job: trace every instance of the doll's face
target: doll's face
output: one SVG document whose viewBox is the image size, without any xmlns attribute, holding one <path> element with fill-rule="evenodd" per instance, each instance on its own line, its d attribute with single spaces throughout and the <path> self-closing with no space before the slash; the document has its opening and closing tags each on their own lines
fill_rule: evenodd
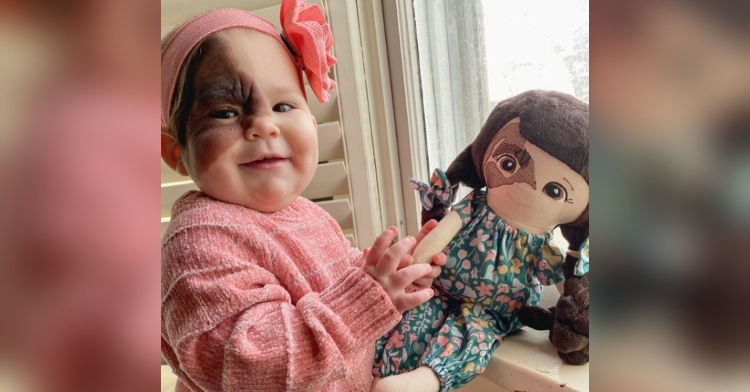
<svg viewBox="0 0 750 392">
<path fill-rule="evenodd" d="M 483 160 L 488 203 L 494 212 L 512 226 L 536 234 L 548 233 L 558 225 L 571 222 L 578 218 L 589 203 L 589 186 L 584 178 L 565 164 L 525 139 L 520 133 L 520 118 L 515 118 L 505 125 L 492 140 Z"/>
</svg>

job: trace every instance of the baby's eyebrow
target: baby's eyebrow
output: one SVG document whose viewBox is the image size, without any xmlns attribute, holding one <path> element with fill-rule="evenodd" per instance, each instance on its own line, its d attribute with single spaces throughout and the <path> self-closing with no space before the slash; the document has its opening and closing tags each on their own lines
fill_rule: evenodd
<svg viewBox="0 0 750 392">
<path fill-rule="evenodd" d="M 238 87 L 231 78 L 225 77 L 220 77 L 211 82 L 198 96 L 197 103 L 199 107 L 216 105 L 216 104 L 232 102 L 233 103 L 242 103 L 242 93 Z"/>
</svg>

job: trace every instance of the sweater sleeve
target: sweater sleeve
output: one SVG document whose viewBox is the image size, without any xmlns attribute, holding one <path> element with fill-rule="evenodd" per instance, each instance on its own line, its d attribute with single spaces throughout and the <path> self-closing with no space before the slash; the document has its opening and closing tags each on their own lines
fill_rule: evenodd
<svg viewBox="0 0 750 392">
<path fill-rule="evenodd" d="M 353 246 L 345 236 L 343 232 L 338 224 L 335 219 L 329 216 L 328 219 L 328 223 L 331 229 L 340 239 L 343 247 L 347 249 L 346 255 L 346 259 L 350 262 L 351 265 L 357 265 L 360 261 L 361 257 L 363 256 L 363 252 L 358 248 Z"/>
<path fill-rule="evenodd" d="M 172 347 L 178 367 L 177 373 L 195 390 L 214 391 L 314 391 L 333 381 L 347 376 L 350 357 L 366 349 L 400 320 L 400 315 L 388 299 L 381 287 L 360 268 L 349 267 L 332 286 L 319 293 L 309 293 L 293 304 L 289 293 L 270 272 L 247 258 L 254 253 L 240 248 L 238 241 L 225 231 L 198 228 L 173 236 L 163 246 L 162 301 L 162 326 Z M 196 246 L 196 237 L 209 246 Z"/>
</svg>

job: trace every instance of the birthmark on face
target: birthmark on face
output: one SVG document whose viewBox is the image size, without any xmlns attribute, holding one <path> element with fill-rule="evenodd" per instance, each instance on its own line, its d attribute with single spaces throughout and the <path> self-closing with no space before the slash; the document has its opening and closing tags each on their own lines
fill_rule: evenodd
<svg viewBox="0 0 750 392">
<path fill-rule="evenodd" d="M 238 70 L 237 64 L 226 42 L 218 37 L 210 37 L 202 46 L 202 57 L 195 73 L 194 88 L 196 99 L 192 103 L 187 125 L 188 133 L 188 144 L 196 171 L 205 171 L 241 137 L 247 121 L 252 121 L 252 113 L 256 112 L 259 106 L 252 82 L 248 75 Z"/>
</svg>

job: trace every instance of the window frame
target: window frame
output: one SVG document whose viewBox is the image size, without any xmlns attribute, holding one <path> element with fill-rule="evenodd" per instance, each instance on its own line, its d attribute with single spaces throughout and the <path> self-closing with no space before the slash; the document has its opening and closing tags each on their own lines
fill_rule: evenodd
<svg viewBox="0 0 750 392">
<path fill-rule="evenodd" d="M 408 180 L 413 177 L 422 178 L 427 171 L 427 160 L 421 109 L 420 87 L 418 76 L 418 64 L 412 51 L 400 49 L 416 43 L 412 28 L 402 19 L 395 16 L 411 13 L 409 1 L 395 0 L 359 0 L 341 3 L 328 0 L 327 6 L 335 35 L 337 26 L 345 22 L 350 24 L 351 37 L 336 36 L 336 42 L 344 46 L 343 40 L 348 40 L 353 61 L 351 71 L 356 75 L 357 85 L 362 142 L 365 146 L 366 176 L 372 202 L 370 211 L 365 211 L 354 206 L 355 216 L 367 215 L 372 217 L 375 236 L 391 224 L 399 229 L 400 237 L 417 234 L 421 226 L 418 214 L 419 209 L 416 195 L 408 184 Z M 337 64 L 337 76 L 341 90 L 348 71 Z M 350 126 L 352 122 L 344 121 L 345 138 L 358 137 Z M 356 160 L 347 141 L 348 159 L 351 165 Z M 367 238 L 358 234 L 360 247 L 368 246 Z M 349 111 L 345 106 L 348 100 L 341 100 L 342 117 Z M 356 190 L 355 180 L 365 181 L 357 176 L 352 176 L 352 188 Z M 359 169 L 352 165 L 352 173 Z"/>
<path fill-rule="evenodd" d="M 460 81 L 448 82 L 446 87 L 451 90 L 451 94 L 426 96 L 422 93 L 425 82 L 421 79 L 420 56 L 441 55 L 428 47 L 419 48 L 417 42 L 419 35 L 415 21 L 415 3 L 419 2 L 420 6 L 431 8 L 432 4 L 424 0 L 374 0 L 382 6 L 382 24 L 384 32 L 389 71 L 393 122 L 396 138 L 396 147 L 388 154 L 380 154 L 379 159 L 398 159 L 404 224 L 409 233 L 417 233 L 421 226 L 420 212 L 421 208 L 417 194 L 408 184 L 409 178 L 428 179 L 431 174 L 431 166 L 445 166 L 436 162 L 446 161 L 458 155 L 478 132 L 489 110 L 488 94 L 480 94 L 477 90 L 486 89 L 486 83 L 471 84 Z M 428 152 L 427 120 L 446 125 L 440 129 L 453 133 L 454 144 L 442 147 L 442 152 Z M 467 79 L 487 80 L 483 61 L 472 61 L 473 69 L 462 68 Z M 461 119 L 453 117 L 458 113 L 469 113 L 463 106 L 467 97 L 479 97 L 473 104 L 477 105 L 479 115 L 462 115 Z M 447 8 L 439 7 L 439 17 L 456 19 L 467 16 L 462 13 L 452 12 Z M 479 33 L 464 31 L 472 41 L 479 41 L 482 53 L 478 56 L 483 58 L 482 28 Z M 452 39 L 449 32 L 443 30 L 443 35 L 429 39 L 446 41 Z M 451 113 L 444 113 L 438 107 L 457 108 Z M 439 85 L 428 80 L 430 91 Z M 447 76 L 448 70 L 444 68 L 442 76 Z M 422 39 L 426 38 L 423 31 Z"/>
</svg>

